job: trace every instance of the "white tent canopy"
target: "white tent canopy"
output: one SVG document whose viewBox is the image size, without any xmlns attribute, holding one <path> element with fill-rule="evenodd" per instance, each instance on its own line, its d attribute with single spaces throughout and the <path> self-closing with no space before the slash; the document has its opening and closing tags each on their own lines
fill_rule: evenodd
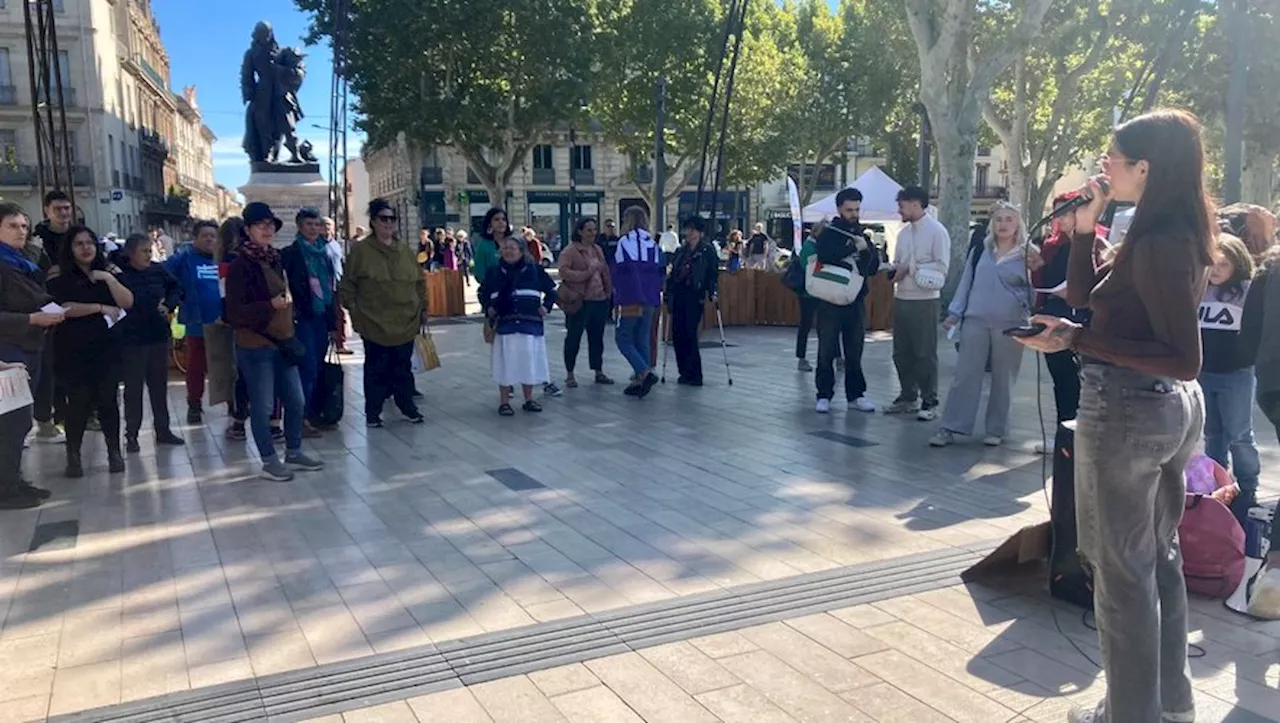
<svg viewBox="0 0 1280 723">
<path fill-rule="evenodd" d="M 897 210 L 897 194 L 903 187 L 895 181 L 877 166 L 873 166 L 857 178 L 849 187 L 859 189 L 863 195 L 860 219 L 865 222 L 900 221 Z M 837 213 L 835 199 L 838 194 L 833 194 L 805 207 L 802 212 L 803 222 L 810 223 L 835 217 Z"/>
</svg>

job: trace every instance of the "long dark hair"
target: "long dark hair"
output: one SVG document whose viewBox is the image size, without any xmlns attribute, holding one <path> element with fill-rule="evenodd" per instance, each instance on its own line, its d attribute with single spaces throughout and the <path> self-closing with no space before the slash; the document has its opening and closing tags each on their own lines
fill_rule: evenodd
<svg viewBox="0 0 1280 723">
<path fill-rule="evenodd" d="M 1185 245 L 1204 266 L 1212 265 L 1217 234 L 1212 203 L 1204 184 L 1204 159 L 1201 124 L 1193 114 L 1181 110 L 1159 110 L 1137 117 L 1118 127 L 1114 134 L 1114 145 L 1130 162 L 1145 161 L 1149 164 L 1145 187 L 1119 255 L 1123 257 L 1134 242 L 1142 243 L 1145 237 L 1163 236 Z"/>
<path fill-rule="evenodd" d="M 215 246 L 214 255 L 216 261 L 221 262 L 228 261 L 238 253 L 242 231 L 245 225 L 242 218 L 235 216 L 225 220 L 218 229 L 218 239 Z"/>
<path fill-rule="evenodd" d="M 594 217 L 587 217 L 578 220 L 571 234 L 571 242 L 582 242 L 582 232 L 586 224 L 591 223 L 596 223 L 598 228 L 599 225 L 597 221 Z"/>
<path fill-rule="evenodd" d="M 512 235 L 512 228 L 510 218 L 505 209 L 499 206 L 492 206 L 486 213 L 482 222 L 481 237 L 500 243 L 501 239 L 493 237 L 491 233 L 491 224 L 494 217 L 500 214 L 504 217 L 506 228 L 506 233 L 503 237 Z"/>
<path fill-rule="evenodd" d="M 90 227 L 80 225 L 69 228 L 59 249 L 59 257 L 57 263 L 62 274 L 66 274 L 75 271 L 79 271 L 79 267 L 75 260 L 73 249 L 74 242 L 77 237 L 84 234 L 89 235 L 94 245 L 95 255 L 90 265 L 90 270 L 106 270 L 108 263 L 102 247 L 98 240 L 98 236 Z"/>
</svg>

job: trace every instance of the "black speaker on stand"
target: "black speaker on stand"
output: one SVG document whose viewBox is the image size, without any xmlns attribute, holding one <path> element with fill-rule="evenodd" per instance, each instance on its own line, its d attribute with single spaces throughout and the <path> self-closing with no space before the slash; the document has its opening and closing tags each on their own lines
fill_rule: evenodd
<svg viewBox="0 0 1280 723">
<path fill-rule="evenodd" d="M 1074 476 L 1075 452 L 1074 444 L 1076 420 L 1059 423 L 1055 439 L 1051 502 L 1051 547 L 1049 559 L 1049 590 L 1052 597 L 1089 609 L 1093 609 L 1093 592 L 1091 578 L 1082 563 L 1077 548 L 1077 524 Z"/>
</svg>

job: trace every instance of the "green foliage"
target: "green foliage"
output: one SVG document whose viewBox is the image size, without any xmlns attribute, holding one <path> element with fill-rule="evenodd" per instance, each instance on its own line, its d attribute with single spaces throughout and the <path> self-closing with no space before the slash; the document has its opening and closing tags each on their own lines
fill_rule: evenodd
<svg viewBox="0 0 1280 723">
<path fill-rule="evenodd" d="M 588 98 L 593 53 L 592 4 L 584 0 L 350 0 L 347 72 L 361 124 L 374 147 L 390 143 L 400 134 L 421 147 L 445 143 L 457 146 L 489 187 L 502 186 L 538 136 L 579 112 L 575 100 Z M 312 14 L 312 41 L 330 37 L 335 28 L 327 0 L 294 0 L 299 8 Z"/>
</svg>

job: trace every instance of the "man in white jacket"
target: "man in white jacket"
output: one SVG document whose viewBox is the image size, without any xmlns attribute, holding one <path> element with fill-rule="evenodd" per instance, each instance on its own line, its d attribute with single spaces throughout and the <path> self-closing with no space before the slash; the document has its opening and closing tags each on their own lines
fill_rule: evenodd
<svg viewBox="0 0 1280 723">
<path fill-rule="evenodd" d="M 949 264 L 951 241 L 946 228 L 926 211 L 930 201 L 927 192 L 919 186 L 908 186 L 897 194 L 897 203 L 902 221 L 906 224 L 898 235 L 893 262 L 892 280 L 895 284 L 893 329 L 894 337 L 893 357 L 902 390 L 897 399 L 884 411 L 888 414 L 916 413 L 919 420 L 931 421 L 937 418 L 938 394 L 937 336 L 940 317 L 940 279 L 945 280 Z"/>
</svg>

